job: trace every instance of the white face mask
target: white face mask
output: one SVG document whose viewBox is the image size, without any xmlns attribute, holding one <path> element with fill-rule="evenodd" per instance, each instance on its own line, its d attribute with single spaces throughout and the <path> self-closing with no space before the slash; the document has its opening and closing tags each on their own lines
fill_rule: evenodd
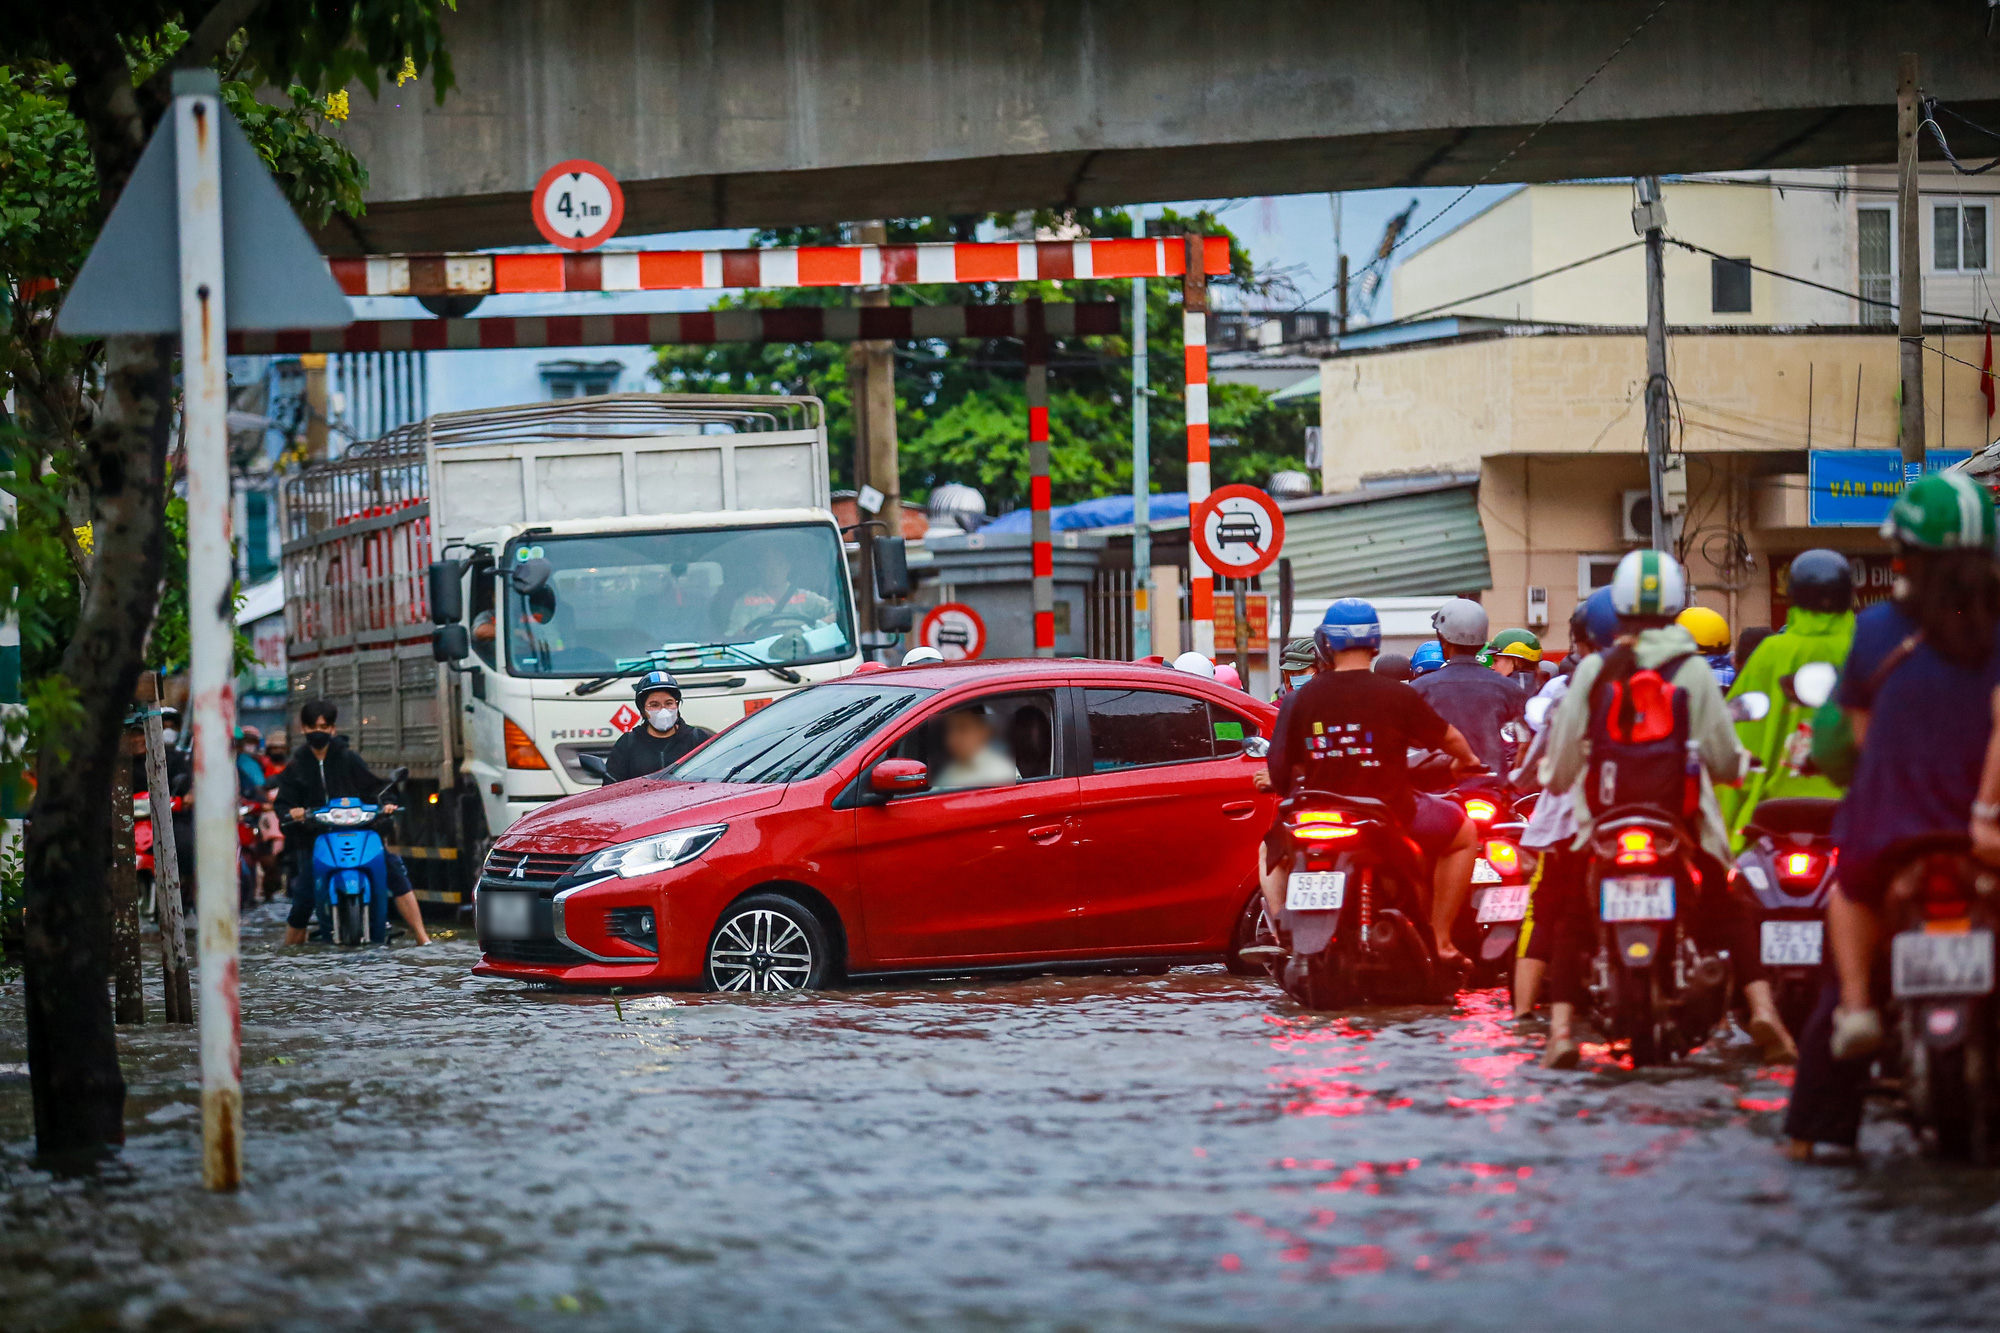
<svg viewBox="0 0 2000 1333">
<path fill-rule="evenodd" d="M 170 746 L 176 743 L 178 737 L 178 733 L 176 729 L 170 727 L 162 729 L 162 737 L 164 744 Z"/>
<path fill-rule="evenodd" d="M 655 730 L 664 732 L 672 730 L 677 724 L 679 716 L 678 709 L 673 707 L 649 709 L 646 715 L 649 723 Z"/>
</svg>

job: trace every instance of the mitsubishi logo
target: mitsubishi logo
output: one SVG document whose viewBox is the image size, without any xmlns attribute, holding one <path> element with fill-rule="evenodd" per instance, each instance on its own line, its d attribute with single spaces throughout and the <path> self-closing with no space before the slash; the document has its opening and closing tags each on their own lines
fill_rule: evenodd
<svg viewBox="0 0 2000 1333">
<path fill-rule="evenodd" d="M 524 855 L 507 877 L 516 879 L 525 878 L 524 871 L 530 859 L 528 855 Z"/>
</svg>

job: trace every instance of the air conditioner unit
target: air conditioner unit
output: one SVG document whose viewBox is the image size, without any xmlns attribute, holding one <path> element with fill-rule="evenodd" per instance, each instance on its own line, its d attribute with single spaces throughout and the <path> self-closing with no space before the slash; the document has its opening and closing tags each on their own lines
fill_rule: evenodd
<svg viewBox="0 0 2000 1333">
<path fill-rule="evenodd" d="M 1623 491 L 1620 517 L 1621 535 L 1626 542 L 1650 542 L 1652 535 L 1651 495 L 1649 489 Z"/>
</svg>

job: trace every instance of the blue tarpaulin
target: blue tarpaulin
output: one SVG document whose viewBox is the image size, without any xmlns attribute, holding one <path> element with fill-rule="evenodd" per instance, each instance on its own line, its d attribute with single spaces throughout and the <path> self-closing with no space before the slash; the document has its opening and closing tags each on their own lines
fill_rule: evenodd
<svg viewBox="0 0 2000 1333">
<path fill-rule="evenodd" d="M 1130 494 L 1102 498 L 1051 508 L 1051 531 L 1076 531 L 1129 525 L 1133 522 L 1134 504 Z M 1149 521 L 1187 520 L 1189 503 L 1187 493 L 1163 493 L 1150 496 Z M 1031 509 L 1017 509 L 992 521 L 982 531 L 998 533 L 1026 533 L 1031 531 Z"/>
</svg>

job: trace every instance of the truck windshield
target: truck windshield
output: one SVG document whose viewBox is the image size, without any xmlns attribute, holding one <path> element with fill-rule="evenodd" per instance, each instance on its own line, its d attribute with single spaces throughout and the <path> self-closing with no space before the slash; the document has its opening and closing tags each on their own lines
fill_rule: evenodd
<svg viewBox="0 0 2000 1333">
<path fill-rule="evenodd" d="M 508 588 L 502 612 L 510 670 L 521 676 L 592 676 L 657 662 L 671 669 L 754 664 L 801 664 L 841 659 L 854 654 L 851 613 L 840 541 L 830 524 L 798 524 L 567 537 L 531 536 L 513 542 L 508 553 L 518 560 L 545 558 L 554 568 L 548 586 L 524 597 Z"/>
<path fill-rule="evenodd" d="M 683 782 L 782 783 L 816 778 L 930 691 L 911 687 L 840 682 L 824 684 L 788 695 L 730 727 L 662 776 Z"/>
</svg>

